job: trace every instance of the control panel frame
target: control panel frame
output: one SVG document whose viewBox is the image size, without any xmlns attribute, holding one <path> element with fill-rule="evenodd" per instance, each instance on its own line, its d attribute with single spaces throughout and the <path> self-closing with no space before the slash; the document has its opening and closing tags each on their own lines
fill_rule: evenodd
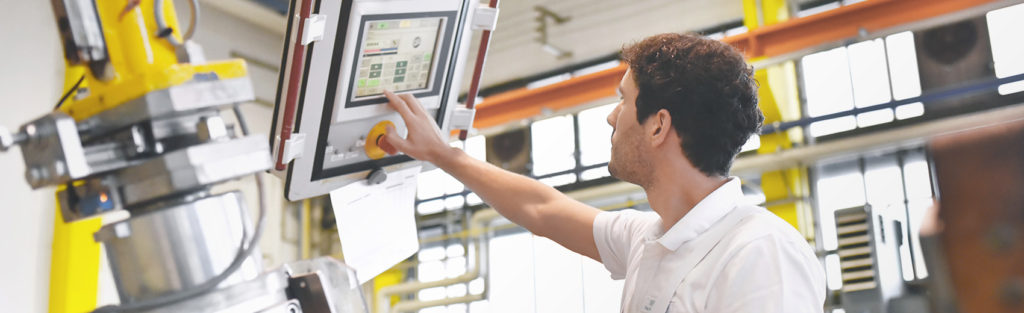
<svg viewBox="0 0 1024 313">
<path fill-rule="evenodd" d="M 444 137 L 451 133 L 448 126 L 453 110 L 457 105 L 458 91 L 467 61 L 466 56 L 470 46 L 472 13 L 479 4 L 472 0 L 368 0 L 356 1 L 318 0 L 312 14 L 326 15 L 323 38 L 307 45 L 305 63 L 291 64 L 289 57 L 295 40 L 303 37 L 295 28 L 296 19 L 290 19 L 282 61 L 282 69 L 272 127 L 274 135 L 271 139 L 272 148 L 280 143 L 283 116 L 282 99 L 288 84 L 284 73 L 294 66 L 303 66 L 303 71 L 293 136 L 305 139 L 293 149 L 301 149 L 285 170 L 273 172 L 285 180 L 285 197 L 292 201 L 323 195 L 350 183 L 365 180 L 372 171 L 389 172 L 420 165 L 432 166 L 401 154 L 370 160 L 358 147 L 366 142 L 366 134 L 374 124 L 384 121 L 393 122 L 399 134 L 405 136 L 407 131 L 400 116 L 388 107 L 384 97 L 363 98 L 358 100 L 371 102 L 345 107 L 354 97 L 349 95 L 355 91 L 355 72 L 362 49 L 362 36 L 369 21 L 406 18 L 443 17 L 445 21 L 436 40 L 439 53 L 433 59 L 431 87 L 410 92 L 420 100 L 427 112 L 434 115 Z M 274 149 L 275 157 L 284 151 Z"/>
</svg>

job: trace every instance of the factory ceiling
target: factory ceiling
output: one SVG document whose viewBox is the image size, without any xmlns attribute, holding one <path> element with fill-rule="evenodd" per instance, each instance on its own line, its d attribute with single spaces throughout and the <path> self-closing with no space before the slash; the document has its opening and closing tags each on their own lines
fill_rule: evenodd
<svg viewBox="0 0 1024 313">
<path fill-rule="evenodd" d="M 493 86 L 550 71 L 557 68 L 569 67 L 612 55 L 620 50 L 622 46 L 652 34 L 667 32 L 694 31 L 739 21 L 742 16 L 742 0 L 638 0 L 634 1 L 612 0 L 507 0 L 500 3 L 501 11 L 497 29 L 494 33 L 482 83 L 484 87 Z M 288 0 L 206 0 L 205 4 L 222 9 L 230 8 L 229 13 L 283 35 L 284 15 Z M 267 21 L 265 12 L 272 12 L 279 18 L 275 21 Z M 253 14 L 253 11 L 265 11 L 264 14 Z M 475 48 L 470 57 L 475 60 Z"/>
</svg>

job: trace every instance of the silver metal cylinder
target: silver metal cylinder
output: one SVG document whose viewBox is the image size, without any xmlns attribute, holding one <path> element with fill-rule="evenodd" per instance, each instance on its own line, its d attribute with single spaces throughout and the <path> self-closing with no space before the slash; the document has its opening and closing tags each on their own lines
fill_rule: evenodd
<svg viewBox="0 0 1024 313">
<path fill-rule="evenodd" d="M 236 191 L 151 211 L 120 222 L 104 226 L 95 236 L 97 241 L 104 244 L 114 278 L 122 303 L 130 303 L 193 287 L 210 279 L 222 272 L 234 259 L 243 235 L 243 228 L 252 236 L 252 224 L 241 194 Z M 257 277 L 263 269 L 257 248 L 235 273 L 218 286 L 227 286 Z"/>
</svg>

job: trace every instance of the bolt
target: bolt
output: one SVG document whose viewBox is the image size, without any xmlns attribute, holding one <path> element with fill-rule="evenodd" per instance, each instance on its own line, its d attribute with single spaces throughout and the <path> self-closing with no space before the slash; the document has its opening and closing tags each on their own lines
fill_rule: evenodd
<svg viewBox="0 0 1024 313">
<path fill-rule="evenodd" d="M 30 185 L 36 186 L 40 184 L 44 178 L 44 174 L 42 168 L 38 166 L 34 166 L 27 169 L 25 175 L 26 180 L 28 181 Z"/>
<path fill-rule="evenodd" d="M 34 137 L 36 134 L 36 128 L 34 124 L 29 124 L 25 126 L 25 133 L 30 137 Z"/>
</svg>

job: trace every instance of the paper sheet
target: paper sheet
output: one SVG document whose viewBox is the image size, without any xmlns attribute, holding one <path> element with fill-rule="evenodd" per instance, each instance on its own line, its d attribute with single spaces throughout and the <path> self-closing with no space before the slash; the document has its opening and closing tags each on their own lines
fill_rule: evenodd
<svg viewBox="0 0 1024 313">
<path fill-rule="evenodd" d="M 360 284 L 364 283 L 414 254 L 419 248 L 414 212 L 417 176 L 422 167 L 418 166 L 389 173 L 385 182 L 377 185 L 367 185 L 365 181 L 357 182 L 333 191 L 330 195 L 337 222 L 345 263 L 355 269 Z"/>
</svg>

